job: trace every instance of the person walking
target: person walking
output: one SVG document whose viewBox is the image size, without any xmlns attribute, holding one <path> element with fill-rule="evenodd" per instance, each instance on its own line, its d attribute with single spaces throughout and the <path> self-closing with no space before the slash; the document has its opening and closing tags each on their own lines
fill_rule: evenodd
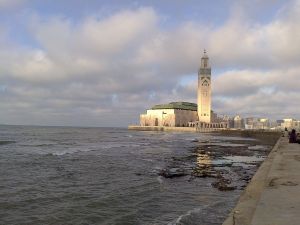
<svg viewBox="0 0 300 225">
<path fill-rule="evenodd" d="M 293 128 L 289 137 L 289 143 L 297 143 L 297 136 L 295 128 L 294 130 Z"/>
</svg>

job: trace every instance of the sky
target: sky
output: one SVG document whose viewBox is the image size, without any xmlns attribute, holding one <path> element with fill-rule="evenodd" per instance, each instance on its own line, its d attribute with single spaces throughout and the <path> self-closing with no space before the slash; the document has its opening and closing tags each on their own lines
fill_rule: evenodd
<svg viewBox="0 0 300 225">
<path fill-rule="evenodd" d="M 140 115 L 153 105 L 177 101 L 197 102 L 197 73 L 204 48 L 207 52 L 212 69 L 212 109 L 220 115 L 267 117 L 271 119 L 291 118 L 300 119 L 300 0 L 255 0 L 251 1 L 233 0 L 154 0 L 150 1 L 114 0 L 0 0 L 0 124 L 120 127 L 125 127 L 130 124 L 138 124 Z"/>
</svg>

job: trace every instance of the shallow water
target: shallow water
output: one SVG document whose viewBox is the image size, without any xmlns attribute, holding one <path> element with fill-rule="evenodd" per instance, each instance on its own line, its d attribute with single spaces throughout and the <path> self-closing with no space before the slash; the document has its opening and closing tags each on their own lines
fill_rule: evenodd
<svg viewBox="0 0 300 225">
<path fill-rule="evenodd" d="M 241 191 L 237 190 L 227 192 L 223 192 L 211 186 L 215 178 L 197 178 L 191 180 L 189 176 L 184 176 L 171 179 L 167 179 L 158 175 L 160 170 L 174 164 L 174 158 L 183 158 L 195 153 L 195 149 L 205 145 L 210 148 L 228 148 L 263 149 L 267 146 L 259 145 L 255 139 L 236 137 L 227 137 L 211 134 L 184 133 L 140 132 L 117 128 L 84 128 L 50 127 L 8 126 L 0 126 L 0 224 L 6 224 L 27 225 L 31 224 L 80 225 L 86 224 L 121 225 L 188 224 L 220 224 L 234 205 Z M 265 153 L 256 154 L 238 158 L 232 155 L 217 160 L 225 160 L 241 165 L 250 161 L 261 161 Z M 196 157 L 183 164 L 187 167 L 196 167 L 200 162 Z M 233 141 L 244 141 L 242 145 Z"/>
</svg>

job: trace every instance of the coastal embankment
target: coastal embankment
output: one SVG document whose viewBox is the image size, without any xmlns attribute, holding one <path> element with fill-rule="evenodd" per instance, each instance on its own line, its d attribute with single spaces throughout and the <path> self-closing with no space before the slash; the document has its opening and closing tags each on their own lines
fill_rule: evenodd
<svg viewBox="0 0 300 225">
<path fill-rule="evenodd" d="M 183 132 L 196 132 L 196 128 L 194 127 L 175 127 L 157 126 L 145 126 L 131 125 L 127 127 L 129 130 L 146 131 L 166 131 Z"/>
<path fill-rule="evenodd" d="M 300 185 L 300 144 L 290 144 L 287 137 L 281 137 L 277 142 L 265 161 L 262 164 L 251 180 L 247 187 L 240 197 L 237 204 L 223 224 L 224 225 L 287 225 L 285 224 L 295 225 L 299 224 L 300 218 Z"/>
<path fill-rule="evenodd" d="M 279 136 L 275 134 L 279 134 L 280 132 L 276 130 L 275 131 L 269 130 L 244 130 L 234 129 L 214 128 L 201 128 L 203 129 L 199 130 L 198 131 L 196 127 L 177 127 L 157 126 L 145 126 L 133 125 L 129 125 L 127 130 L 146 131 L 157 131 L 178 132 L 199 132 L 203 133 L 205 132 L 209 133 L 210 132 L 217 132 L 224 135 L 236 135 L 244 137 L 248 137 L 261 139 L 262 137 L 265 139 L 269 139 L 271 138 L 273 142 L 274 137 L 277 139 Z"/>
</svg>

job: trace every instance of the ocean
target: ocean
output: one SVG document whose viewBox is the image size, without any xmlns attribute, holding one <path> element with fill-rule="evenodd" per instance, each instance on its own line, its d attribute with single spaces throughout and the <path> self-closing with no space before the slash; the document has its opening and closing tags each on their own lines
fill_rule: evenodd
<svg viewBox="0 0 300 225">
<path fill-rule="evenodd" d="M 89 225 L 93 224 L 110 225 L 218 225 L 222 223 L 230 211 L 234 207 L 241 192 L 259 165 L 270 151 L 272 144 L 250 137 L 242 137 L 238 135 L 225 135 L 214 133 L 189 133 L 129 131 L 124 128 L 85 128 L 65 127 L 9 126 L 1 125 L 0 130 L 0 225 Z M 220 188 L 220 182 L 223 178 L 231 189 Z"/>
</svg>

